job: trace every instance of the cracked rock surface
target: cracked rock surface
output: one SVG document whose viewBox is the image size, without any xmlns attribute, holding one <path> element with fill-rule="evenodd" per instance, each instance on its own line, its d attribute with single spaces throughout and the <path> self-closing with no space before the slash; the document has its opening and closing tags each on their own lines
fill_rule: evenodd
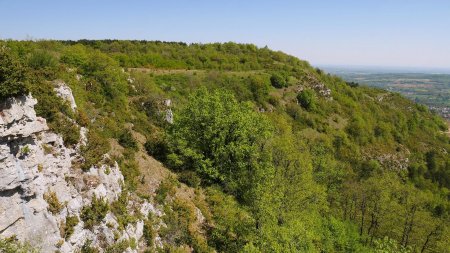
<svg viewBox="0 0 450 253">
<path fill-rule="evenodd" d="M 73 167 L 71 162 L 81 156 L 77 148 L 69 148 L 64 145 L 62 137 L 50 131 L 45 119 L 36 116 L 34 106 L 38 103 L 32 96 L 22 96 L 14 98 L 10 98 L 0 104 L 0 237 L 16 236 L 20 241 L 26 241 L 43 252 L 73 252 L 79 250 L 87 240 L 92 240 L 92 245 L 96 246 L 113 243 L 115 233 L 124 238 L 134 238 L 138 241 L 142 235 L 142 221 L 130 225 L 123 231 L 118 230 L 117 226 L 109 226 L 117 223 L 117 219 L 110 211 L 102 222 L 90 230 L 84 228 L 83 221 L 79 218 L 83 207 L 90 204 L 93 196 L 102 197 L 110 203 L 116 200 L 122 191 L 123 176 L 117 164 L 92 167 L 87 173 Z M 63 238 L 60 232 L 67 216 L 77 216 L 80 221 L 74 228 L 74 233 L 68 238 Z M 53 213 L 48 210 L 49 205 L 43 195 L 49 192 L 54 192 L 58 200 L 63 206 L 59 213 Z M 59 89 L 62 97 L 70 102 L 73 110 L 77 109 L 70 90 L 61 85 Z M 138 252 L 128 248 L 126 252 Z M 81 144 L 87 142 L 82 136 Z M 144 203 L 142 208 L 145 208 L 148 203 Z"/>
</svg>

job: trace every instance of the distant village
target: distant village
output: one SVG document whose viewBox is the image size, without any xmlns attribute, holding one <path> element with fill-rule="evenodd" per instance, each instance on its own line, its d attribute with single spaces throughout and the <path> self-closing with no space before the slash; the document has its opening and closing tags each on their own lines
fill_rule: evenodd
<svg viewBox="0 0 450 253">
<path fill-rule="evenodd" d="M 447 120 L 450 121 L 450 107 L 442 106 L 429 106 L 430 110 L 435 112 L 443 117 Z"/>
</svg>

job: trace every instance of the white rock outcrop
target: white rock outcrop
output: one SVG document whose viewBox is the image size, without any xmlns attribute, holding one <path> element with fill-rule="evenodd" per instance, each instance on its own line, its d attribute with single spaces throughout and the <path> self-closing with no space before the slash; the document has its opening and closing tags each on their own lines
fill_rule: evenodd
<svg viewBox="0 0 450 253">
<path fill-rule="evenodd" d="M 45 119 L 36 116 L 34 107 L 38 101 L 30 96 L 22 96 L 15 98 L 10 98 L 0 104 L 0 238 L 15 236 L 22 241 L 26 241 L 43 252 L 74 252 L 80 249 L 87 240 L 91 240 L 93 246 L 109 245 L 114 243 L 114 236 L 118 233 L 121 237 L 139 240 L 142 235 L 142 221 L 127 226 L 124 231 L 119 231 L 117 221 L 112 213 L 108 213 L 104 220 L 91 230 L 85 229 L 82 220 L 74 227 L 74 231 L 70 238 L 63 238 L 61 231 L 67 216 L 80 216 L 83 206 L 90 205 L 93 194 L 110 202 L 115 201 L 122 192 L 123 177 L 117 163 L 92 168 L 86 172 L 72 167 L 72 162 L 81 156 L 77 149 L 65 147 L 62 137 L 50 131 Z M 45 200 L 44 194 L 54 192 L 58 200 L 63 205 L 59 213 L 53 213 L 49 211 L 49 203 Z M 57 89 L 58 94 L 69 102 L 73 110 L 77 108 L 70 89 L 64 85 L 60 85 Z M 147 203 L 140 209 L 154 212 L 154 208 Z M 82 129 L 82 136 L 86 136 L 87 129 Z M 85 137 L 80 141 L 87 143 Z M 129 249 L 130 253 L 138 251 Z"/>
<path fill-rule="evenodd" d="M 75 111 L 77 107 L 75 100 L 73 96 L 71 88 L 68 86 L 63 82 L 58 82 L 57 84 L 56 82 L 56 86 L 54 89 L 58 96 L 62 98 L 68 102 L 72 110 Z"/>
</svg>

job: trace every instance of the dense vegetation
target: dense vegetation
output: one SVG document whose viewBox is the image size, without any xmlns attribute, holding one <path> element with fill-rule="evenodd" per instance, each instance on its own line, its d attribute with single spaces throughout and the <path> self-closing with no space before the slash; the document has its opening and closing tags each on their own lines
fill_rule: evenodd
<svg viewBox="0 0 450 253">
<path fill-rule="evenodd" d="M 350 85 L 338 77 L 327 74 L 294 57 L 255 46 L 231 43 L 219 44 L 192 44 L 137 41 L 4 41 L 2 45 L 0 88 L 2 98 L 23 93 L 28 90 L 8 89 L 8 74 L 30 85 L 26 86 L 39 101 L 37 113 L 47 118 L 52 128 L 63 135 L 68 146 L 78 139 L 76 128 L 80 125 L 90 128 L 87 146 L 83 149 L 85 160 L 79 167 L 85 169 L 102 161 L 102 155 L 110 150 L 109 139 L 115 139 L 124 149 L 121 156 L 111 158 L 120 163 L 127 190 L 134 192 L 140 183 L 142 168 L 133 160 L 139 146 L 133 135 L 134 131 L 145 137 L 145 150 L 178 175 L 178 179 L 170 177 L 161 183 L 153 198 L 164 208 L 166 215 L 163 219 L 167 226 L 160 233 L 166 243 L 165 250 L 174 253 L 189 246 L 196 252 L 310 252 L 450 252 L 449 214 L 450 162 L 450 139 L 442 132 L 447 127 L 439 116 L 397 94 L 358 85 Z M 195 203 L 205 216 L 206 224 L 200 231 L 194 226 L 195 214 L 192 207 L 174 194 L 180 181 L 193 187 L 201 198 Z M 52 91 L 52 82 L 59 78 L 72 88 L 79 108 L 75 116 Z M 89 227 L 102 219 L 109 207 L 95 198 L 95 203 L 83 210 L 83 219 Z M 166 123 L 167 99 L 171 100 L 175 123 Z M 123 213 L 126 196 L 122 196 L 110 209 Z M 152 246 L 153 228 L 146 223 L 147 245 Z M 120 217 L 122 227 L 133 219 Z M 18 72 L 21 67 L 24 75 L 9 74 Z"/>
</svg>

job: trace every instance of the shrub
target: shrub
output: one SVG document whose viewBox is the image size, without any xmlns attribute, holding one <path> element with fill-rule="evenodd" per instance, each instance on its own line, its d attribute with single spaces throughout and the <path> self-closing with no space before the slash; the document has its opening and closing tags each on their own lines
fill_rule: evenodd
<svg viewBox="0 0 450 253">
<path fill-rule="evenodd" d="M 78 142 L 80 138 L 80 134 L 79 127 L 70 120 L 65 116 L 60 113 L 58 113 L 56 117 L 49 124 L 49 125 L 56 133 L 61 134 L 65 145 L 70 146 L 74 145 Z"/>
<path fill-rule="evenodd" d="M 176 179 L 171 176 L 169 176 L 161 182 L 156 192 L 155 200 L 160 204 L 163 204 L 165 200 L 168 195 L 171 196 L 175 195 L 177 183 Z"/>
<path fill-rule="evenodd" d="M 169 244 L 178 246 L 185 244 L 191 244 L 193 240 L 193 232 L 190 228 L 191 224 L 196 220 L 194 211 L 186 202 L 176 198 L 171 207 L 164 210 L 165 214 L 163 217 L 163 221 L 168 226 L 161 227 L 160 231 L 160 235 L 167 240 Z"/>
<path fill-rule="evenodd" d="M 55 68 L 57 65 L 57 61 L 53 55 L 52 55 L 48 52 L 44 50 L 37 50 L 31 54 L 28 60 L 28 66 L 34 69 L 36 69 Z"/>
<path fill-rule="evenodd" d="M 316 107 L 316 97 L 314 91 L 310 90 L 304 90 L 298 94 L 297 97 L 298 103 L 304 108 L 309 111 L 314 110 Z"/>
<path fill-rule="evenodd" d="M 137 179 L 140 174 L 139 167 L 136 161 L 131 158 L 132 159 L 125 160 L 121 160 L 119 164 L 120 164 L 120 169 L 124 177 L 124 180 L 129 190 L 135 190 L 137 187 L 138 180 Z"/>
<path fill-rule="evenodd" d="M 88 141 L 86 146 L 83 146 L 81 150 L 84 158 L 84 163 L 82 164 L 82 168 L 83 170 L 87 170 L 92 166 L 97 165 L 101 160 L 103 155 L 109 151 L 110 147 L 110 145 L 107 139 L 103 138 L 95 131 L 91 129 L 88 134 Z"/>
<path fill-rule="evenodd" d="M 106 248 L 104 252 L 107 253 L 120 253 L 125 252 L 128 247 L 132 246 L 129 240 L 121 240 L 120 242 L 116 242 L 116 243 L 111 245 Z M 136 244 L 136 242 L 133 243 Z"/>
<path fill-rule="evenodd" d="M 29 245 L 25 243 L 18 242 L 14 235 L 13 237 L 5 238 L 0 238 L 0 252 L 5 253 L 35 253 L 40 252 L 36 249 L 34 249 Z"/>
<path fill-rule="evenodd" d="M 78 112 L 76 116 L 76 121 L 80 126 L 87 127 L 89 125 L 90 121 L 85 111 L 80 109 L 78 109 Z"/>
<path fill-rule="evenodd" d="M 156 159 L 160 161 L 165 161 L 166 156 L 168 151 L 167 144 L 162 140 L 148 140 L 144 145 L 145 148 L 148 154 L 152 156 Z"/>
<path fill-rule="evenodd" d="M 49 191 L 43 195 L 44 200 L 48 203 L 48 205 L 47 209 L 53 214 L 57 214 L 63 209 L 64 205 L 60 203 L 55 192 L 51 191 Z"/>
<path fill-rule="evenodd" d="M 81 249 L 81 253 L 99 253 L 99 250 L 96 248 L 91 246 L 92 241 L 88 239 L 89 240 L 86 240 Z"/>
<path fill-rule="evenodd" d="M 25 82 L 25 69 L 20 63 L 13 55 L 9 49 L 5 47 L 0 47 L 0 101 L 12 96 L 16 96 L 25 94 L 29 92 L 28 87 Z"/>
<path fill-rule="evenodd" d="M 25 156 L 29 154 L 31 151 L 28 145 L 27 145 L 23 147 L 22 147 L 20 151 L 21 155 Z"/>
<path fill-rule="evenodd" d="M 253 99 L 261 104 L 269 94 L 270 84 L 269 79 L 261 76 L 252 76 L 249 80 L 249 88 L 253 95 Z"/>
<path fill-rule="evenodd" d="M 151 213 L 149 213 L 148 218 L 148 219 L 144 221 L 143 236 L 146 243 L 147 247 L 153 247 L 156 234 L 155 230 L 153 228 L 153 219 Z"/>
<path fill-rule="evenodd" d="M 184 171 L 180 173 L 179 176 L 178 180 L 183 183 L 184 183 L 189 186 L 192 187 L 196 188 L 200 186 L 201 182 L 201 180 L 197 173 L 192 171 Z"/>
<path fill-rule="evenodd" d="M 70 238 L 74 231 L 74 227 L 79 223 L 79 220 L 77 216 L 67 216 L 64 225 L 62 226 L 63 230 L 62 237 L 66 239 L 66 240 Z"/>
<path fill-rule="evenodd" d="M 101 198 L 98 198 L 94 195 L 90 206 L 85 206 L 82 208 L 81 215 L 81 219 L 82 219 L 84 223 L 84 227 L 88 229 L 92 229 L 94 227 L 93 226 L 97 225 L 104 219 L 106 215 L 109 210 L 109 206 L 107 202 Z"/>
<path fill-rule="evenodd" d="M 118 140 L 120 145 L 126 148 L 131 148 L 129 149 L 136 150 L 138 147 L 138 145 L 136 141 L 133 137 L 131 131 L 127 130 L 120 135 Z"/>
<path fill-rule="evenodd" d="M 270 79 L 270 81 L 272 86 L 276 88 L 283 88 L 288 86 L 287 80 L 286 79 L 282 74 L 278 73 L 273 73 Z"/>
<path fill-rule="evenodd" d="M 119 226 L 121 229 L 125 229 L 128 224 L 137 221 L 137 218 L 129 214 L 128 209 L 127 211 L 128 201 L 128 191 L 124 190 L 116 201 L 111 204 L 111 212 L 116 216 Z"/>
</svg>

